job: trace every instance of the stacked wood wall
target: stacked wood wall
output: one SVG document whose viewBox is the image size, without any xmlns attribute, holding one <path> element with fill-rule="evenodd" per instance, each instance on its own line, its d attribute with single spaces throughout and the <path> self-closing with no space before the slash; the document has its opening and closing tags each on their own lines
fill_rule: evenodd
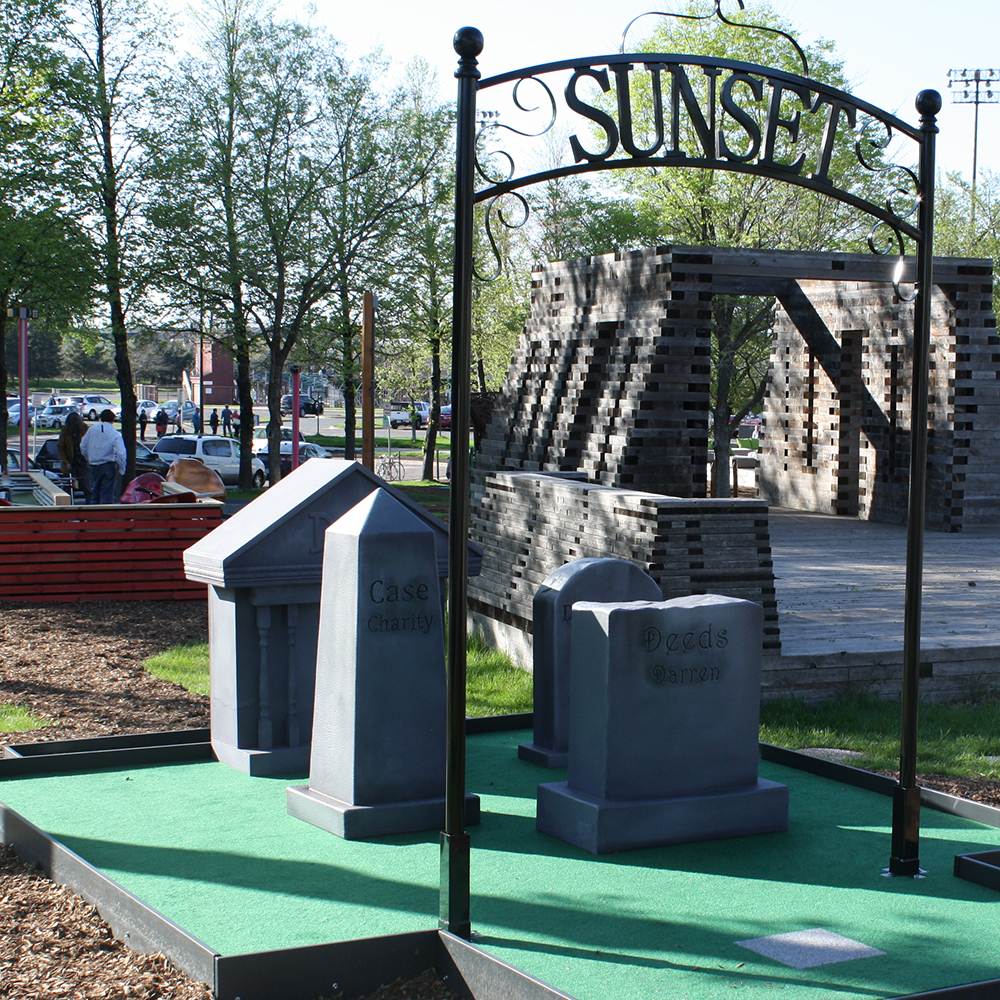
<svg viewBox="0 0 1000 1000">
<path fill-rule="evenodd" d="M 520 643 L 513 633 L 532 634 L 532 603 L 537 589 L 551 572 L 574 559 L 593 557 L 621 558 L 637 565 L 658 582 L 665 600 L 692 594 L 714 593 L 753 601 L 765 608 L 764 648 L 771 653 L 780 651 L 766 503 L 756 500 L 728 500 L 684 499 L 591 484 L 583 476 L 530 473 L 489 474 L 473 514 L 471 536 L 484 550 L 482 573 L 468 582 L 473 625 L 528 664 L 529 638 Z"/>
</svg>

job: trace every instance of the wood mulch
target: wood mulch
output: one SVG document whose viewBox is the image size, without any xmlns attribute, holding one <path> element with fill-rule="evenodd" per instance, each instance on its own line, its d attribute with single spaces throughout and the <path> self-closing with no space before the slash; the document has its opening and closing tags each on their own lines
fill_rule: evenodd
<svg viewBox="0 0 1000 1000">
<path fill-rule="evenodd" d="M 141 661 L 180 643 L 207 641 L 206 609 L 203 602 L 91 602 L 66 605 L 0 602 L 0 703 L 19 702 L 50 725 L 29 733 L 0 735 L 0 744 L 208 727 L 209 700 L 146 674 Z M 0 970 L 1 996 L 15 1000 L 77 997 L 89 1000 L 209 1000 L 210 990 L 173 969 L 162 956 L 139 956 L 117 941 L 94 908 L 21 861 L 0 844 Z M 388 984 L 367 1000 L 457 1000 L 457 996 L 430 971 L 415 979 Z M 1000 783 L 986 779 L 922 775 L 921 784 L 1000 807 Z"/>
<path fill-rule="evenodd" d="M 147 674 L 140 665 L 147 658 L 181 643 L 207 642 L 207 616 L 204 602 L 85 602 L 67 605 L 0 602 L 0 703 L 19 703 L 50 724 L 45 728 L 18 734 L 0 734 L 0 745 L 209 727 L 209 700 Z M 92 1000 L 207 1000 L 213 995 L 208 986 L 190 980 L 160 956 L 136 954 L 116 939 L 95 908 L 47 878 L 42 872 L 21 862 L 10 849 L 0 845 L 0 995 L 6 1000 L 46 1000 L 65 997 Z M 415 979 L 388 984 L 367 1000 L 459 1000 L 430 970 Z"/>
</svg>

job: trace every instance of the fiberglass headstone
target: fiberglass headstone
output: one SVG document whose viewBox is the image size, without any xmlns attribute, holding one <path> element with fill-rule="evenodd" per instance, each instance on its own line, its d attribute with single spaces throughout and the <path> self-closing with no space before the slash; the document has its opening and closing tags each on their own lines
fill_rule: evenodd
<svg viewBox="0 0 1000 1000">
<path fill-rule="evenodd" d="M 309 785 L 287 789 L 287 812 L 349 840 L 444 827 L 446 706 L 444 634 L 432 530 L 384 490 L 374 491 L 326 530 Z M 467 823 L 478 822 L 479 798 L 467 796 Z"/>
<path fill-rule="evenodd" d="M 577 601 L 602 602 L 660 601 L 662 595 L 659 585 L 637 566 L 624 560 L 609 558 L 582 558 L 560 567 L 548 576 L 537 591 L 533 601 L 533 705 L 534 743 L 519 745 L 519 758 L 547 767 L 566 767 L 568 762 L 570 683 L 570 648 L 572 607 Z"/>
<path fill-rule="evenodd" d="M 568 781 L 538 786 L 537 828 L 595 853 L 707 840 L 786 830 L 788 825 L 788 791 L 785 786 L 758 778 L 758 751 L 762 608 L 750 602 L 707 594 L 654 603 L 603 604 L 578 602 L 573 608 L 569 762 Z"/>
</svg>

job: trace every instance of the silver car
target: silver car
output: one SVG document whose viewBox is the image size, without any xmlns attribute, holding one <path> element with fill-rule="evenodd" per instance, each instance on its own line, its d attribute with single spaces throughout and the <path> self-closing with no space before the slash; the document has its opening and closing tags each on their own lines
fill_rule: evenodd
<svg viewBox="0 0 1000 1000">
<path fill-rule="evenodd" d="M 61 429 L 64 425 L 68 416 L 70 413 L 79 412 L 74 405 L 60 405 L 47 405 L 36 418 L 37 427 L 42 428 Z"/>
</svg>

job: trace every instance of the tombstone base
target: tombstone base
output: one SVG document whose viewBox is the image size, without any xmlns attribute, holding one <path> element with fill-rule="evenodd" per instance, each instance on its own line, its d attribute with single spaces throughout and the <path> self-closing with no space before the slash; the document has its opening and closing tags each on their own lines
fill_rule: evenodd
<svg viewBox="0 0 1000 1000">
<path fill-rule="evenodd" d="M 519 758 L 534 764 L 549 768 L 568 767 L 569 751 L 558 751 L 533 743 L 519 744 L 518 753 Z"/>
<path fill-rule="evenodd" d="M 286 789 L 286 808 L 289 815 L 303 820 L 348 840 L 363 839 L 379 836 L 443 829 L 445 824 L 445 798 L 390 803 L 371 806 L 357 805 L 343 801 L 306 786 L 291 786 Z M 465 794 L 465 825 L 477 825 L 480 821 L 480 801 L 478 795 Z"/>
<path fill-rule="evenodd" d="M 595 854 L 786 831 L 788 827 L 788 787 L 760 778 L 756 784 L 722 792 L 656 800 L 614 801 L 594 797 L 570 788 L 566 782 L 538 785 L 536 828 Z"/>
<path fill-rule="evenodd" d="M 219 761 L 250 776 L 268 776 L 309 772 L 310 764 L 310 745 L 295 747 L 280 747 L 269 750 L 239 748 L 213 738 L 212 743 L 213 751 Z"/>
</svg>

